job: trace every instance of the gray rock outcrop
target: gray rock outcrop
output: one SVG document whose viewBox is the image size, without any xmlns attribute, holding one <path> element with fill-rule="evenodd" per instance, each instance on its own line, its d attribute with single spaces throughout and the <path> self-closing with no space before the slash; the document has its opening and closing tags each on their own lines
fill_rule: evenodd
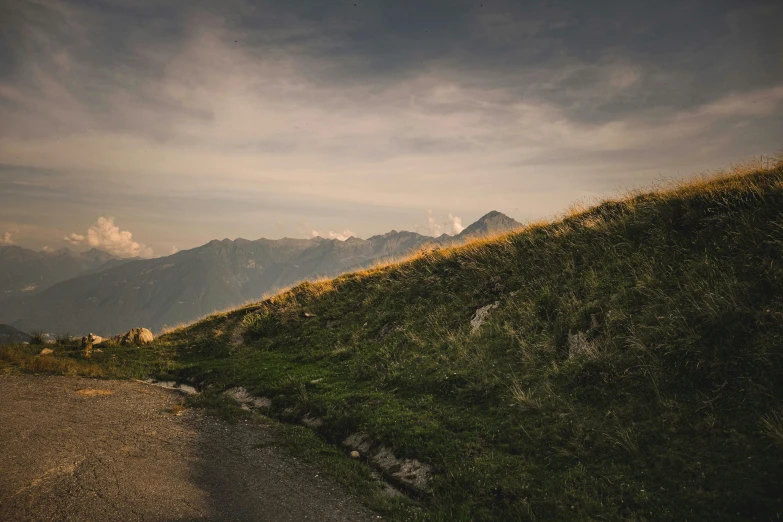
<svg viewBox="0 0 783 522">
<path fill-rule="evenodd" d="M 152 332 L 146 328 L 134 328 L 120 336 L 118 341 L 120 345 L 134 345 L 138 346 L 152 343 L 154 339 Z"/>
</svg>

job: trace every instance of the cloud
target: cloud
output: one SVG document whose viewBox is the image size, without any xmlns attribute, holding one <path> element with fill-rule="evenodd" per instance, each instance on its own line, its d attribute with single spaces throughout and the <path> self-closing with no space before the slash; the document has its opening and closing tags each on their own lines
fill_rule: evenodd
<svg viewBox="0 0 783 522">
<path fill-rule="evenodd" d="M 728 35 L 720 8 L 694 26 L 687 2 L 652 8 L 641 18 L 638 8 L 622 7 L 613 22 L 578 4 L 495 2 L 491 8 L 461 9 L 436 1 L 427 10 L 395 2 L 346 11 L 341 3 L 270 2 L 254 10 L 244 0 L 230 1 L 230 7 L 204 9 L 204 3 L 171 2 L 164 15 L 144 3 L 124 2 L 118 10 L 109 2 L 74 3 L 51 1 L 10 3 L 9 46 L 0 52 L 9 65 L 0 71 L 0 163 L 56 170 L 57 177 L 32 186 L 29 175 L 9 183 L 0 179 L 0 207 L 15 220 L 63 226 L 60 215 L 75 216 L 66 231 L 85 214 L 143 215 L 185 225 L 176 230 L 149 226 L 143 238 L 159 252 L 167 252 L 175 236 L 184 249 L 224 235 L 279 235 L 276 218 L 291 222 L 307 218 L 325 229 L 340 211 L 340 222 L 365 237 L 420 220 L 420 210 L 436 204 L 475 216 L 495 207 L 524 207 L 526 219 L 548 215 L 576 199 L 651 181 L 658 176 L 716 167 L 743 156 L 775 150 L 782 123 L 780 98 L 783 70 L 754 62 L 769 59 L 769 41 L 782 42 L 773 21 L 781 8 L 757 15 L 743 10 Z M 59 198 L 53 217 L 42 218 L 39 202 L 45 188 L 60 198 L 60 188 L 75 200 L 67 210 Z M 422 228 L 431 234 L 454 233 L 463 225 L 440 215 Z M 260 217 L 245 204 L 276 212 Z M 82 245 L 88 238 L 78 233 L 66 241 Z M 336 238 L 347 234 L 331 230 L 319 235 Z M 736 118 L 750 119 L 748 125 L 734 126 Z M 52 244 L 64 234 L 39 239 Z M 312 226 L 296 232 L 307 238 Z"/>
<path fill-rule="evenodd" d="M 462 224 L 462 219 L 459 217 L 449 213 L 447 218 L 442 222 L 438 222 L 437 218 L 434 215 L 432 210 L 427 210 L 427 224 L 423 227 L 417 225 L 413 226 L 416 231 L 422 230 L 426 234 L 437 237 L 444 233 L 452 235 L 458 234 L 465 228 Z"/>
<path fill-rule="evenodd" d="M 314 229 L 313 229 L 310 234 L 313 238 L 318 236 L 323 237 L 330 239 L 335 239 L 340 241 L 344 241 L 352 237 L 356 237 L 356 233 L 348 229 L 346 229 L 341 232 L 329 231 L 323 234 Z"/>
<path fill-rule="evenodd" d="M 1 237 L 0 235 L 0 244 L 8 245 L 12 245 L 13 241 L 11 232 L 5 231 Z"/>
<path fill-rule="evenodd" d="M 98 218 L 97 222 L 88 229 L 86 236 L 81 234 L 73 233 L 63 238 L 72 245 L 87 244 L 91 247 L 103 250 L 118 257 L 152 257 L 153 250 L 145 245 L 132 240 L 132 233 L 128 231 L 122 231 L 114 222 L 114 217 L 103 216 Z"/>
<path fill-rule="evenodd" d="M 83 243 L 85 239 L 85 236 L 80 234 L 72 233 L 69 235 L 64 237 L 63 239 L 67 242 L 74 246 L 79 245 Z"/>
<path fill-rule="evenodd" d="M 447 230 L 449 230 L 452 235 L 458 234 L 466 228 L 462 224 L 462 219 L 457 216 L 453 216 L 450 212 Z"/>
</svg>

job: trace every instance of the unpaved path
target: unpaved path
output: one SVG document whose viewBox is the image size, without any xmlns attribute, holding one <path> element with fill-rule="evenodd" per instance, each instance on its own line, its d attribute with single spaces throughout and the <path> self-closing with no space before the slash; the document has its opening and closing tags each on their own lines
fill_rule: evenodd
<svg viewBox="0 0 783 522">
<path fill-rule="evenodd" d="M 0 376 L 0 520 L 29 521 L 53 520 L 84 521 L 122 520 L 169 521 L 209 520 L 244 521 L 358 521 L 379 519 L 337 486 L 318 475 L 317 471 L 276 450 L 274 430 L 260 418 L 232 425 L 188 409 L 176 413 L 182 398 L 175 392 L 135 382 L 62 377 Z"/>
</svg>

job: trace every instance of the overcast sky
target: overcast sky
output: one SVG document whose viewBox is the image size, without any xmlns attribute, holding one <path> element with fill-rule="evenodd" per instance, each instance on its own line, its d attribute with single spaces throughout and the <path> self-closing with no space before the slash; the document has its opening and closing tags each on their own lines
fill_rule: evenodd
<svg viewBox="0 0 783 522">
<path fill-rule="evenodd" d="M 575 1 L 277 0 L 273 2 L 102 0 L 80 2 L 11 0 L 0 5 L 0 243 L 40 249 L 101 247 L 122 255 L 164 255 L 218 238 L 368 236 L 397 229 L 452 233 L 494 208 L 521 221 L 551 216 L 580 199 L 589 200 L 652 184 L 658 178 L 691 175 L 756 155 L 773 153 L 783 145 L 783 1 Z"/>
</svg>

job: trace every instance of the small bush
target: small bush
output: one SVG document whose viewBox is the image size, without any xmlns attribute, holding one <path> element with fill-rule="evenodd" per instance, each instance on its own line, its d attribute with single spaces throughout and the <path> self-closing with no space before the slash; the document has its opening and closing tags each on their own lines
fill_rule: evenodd
<svg viewBox="0 0 783 522">
<path fill-rule="evenodd" d="M 69 332 L 58 334 L 55 337 L 55 344 L 62 346 L 70 346 L 74 345 L 78 342 L 78 338 L 71 336 Z"/>
<path fill-rule="evenodd" d="M 31 334 L 30 345 L 43 345 L 45 341 L 45 336 L 43 330 L 34 330 Z"/>
</svg>

